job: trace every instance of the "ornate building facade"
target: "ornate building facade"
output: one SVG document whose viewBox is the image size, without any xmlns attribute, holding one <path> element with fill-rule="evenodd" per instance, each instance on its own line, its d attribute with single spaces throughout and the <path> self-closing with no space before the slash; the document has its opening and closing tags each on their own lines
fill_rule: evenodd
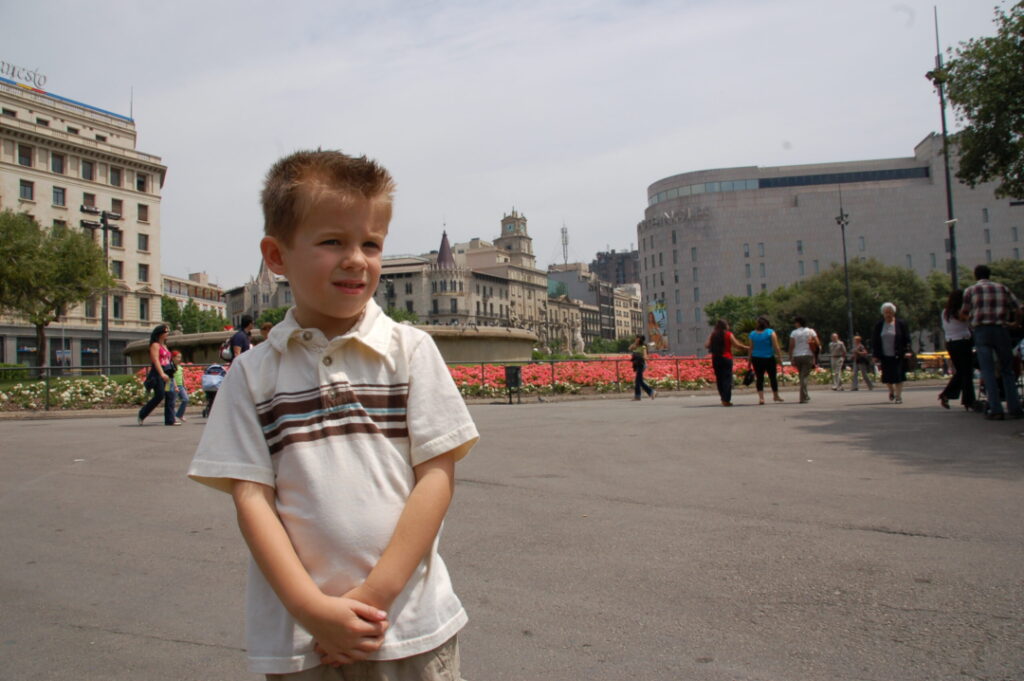
<svg viewBox="0 0 1024 681">
<path fill-rule="evenodd" d="M 136 122 L 130 118 L 0 77 L 0 208 L 29 214 L 44 228 L 59 226 L 90 232 L 98 244 L 103 245 L 103 231 L 94 213 L 101 210 L 120 215 L 120 219 L 110 221 L 107 236 L 108 263 L 117 284 L 107 297 L 111 362 L 122 362 L 125 345 L 130 341 L 148 337 L 153 326 L 161 320 L 160 212 L 161 192 L 167 170 L 159 157 L 136 150 Z M 98 297 L 66 311 L 66 315 L 46 329 L 50 364 L 93 366 L 99 364 L 100 355 L 102 302 Z M 0 318 L 0 363 L 36 364 L 35 330 L 16 317 Z"/>
</svg>

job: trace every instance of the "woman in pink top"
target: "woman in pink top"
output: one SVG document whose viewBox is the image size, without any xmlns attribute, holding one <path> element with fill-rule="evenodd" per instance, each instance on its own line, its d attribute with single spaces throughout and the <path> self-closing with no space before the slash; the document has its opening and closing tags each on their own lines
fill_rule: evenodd
<svg viewBox="0 0 1024 681">
<path fill-rule="evenodd" d="M 139 411 L 137 421 L 139 425 L 143 425 L 144 420 L 163 400 L 165 425 L 181 425 L 175 418 L 173 385 L 171 379 L 174 370 L 171 359 L 171 353 L 166 345 L 166 339 L 169 331 L 166 325 L 160 324 L 153 329 L 150 340 L 149 353 L 151 364 L 145 383 L 146 390 L 154 390 L 154 395 Z"/>
</svg>

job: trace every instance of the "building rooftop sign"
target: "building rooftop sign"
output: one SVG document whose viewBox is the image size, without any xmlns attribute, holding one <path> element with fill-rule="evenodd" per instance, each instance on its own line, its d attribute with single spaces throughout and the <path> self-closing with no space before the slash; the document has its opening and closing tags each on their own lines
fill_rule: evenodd
<svg viewBox="0 0 1024 681">
<path fill-rule="evenodd" d="M 4 61 L 0 61 L 0 75 L 23 82 L 35 88 L 42 89 L 47 81 L 47 77 L 36 69 L 32 70 Z"/>
</svg>

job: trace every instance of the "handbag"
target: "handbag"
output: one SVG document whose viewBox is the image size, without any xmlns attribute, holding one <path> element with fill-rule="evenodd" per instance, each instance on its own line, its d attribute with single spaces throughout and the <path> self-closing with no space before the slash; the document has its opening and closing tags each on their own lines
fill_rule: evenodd
<svg viewBox="0 0 1024 681">
<path fill-rule="evenodd" d="M 742 382 L 744 386 L 749 386 L 753 383 L 755 379 L 755 375 L 753 369 L 748 367 L 743 377 Z"/>
<path fill-rule="evenodd" d="M 810 350 L 813 355 L 818 355 L 820 351 L 820 344 L 816 335 L 810 335 L 808 338 L 808 345 Z"/>
</svg>

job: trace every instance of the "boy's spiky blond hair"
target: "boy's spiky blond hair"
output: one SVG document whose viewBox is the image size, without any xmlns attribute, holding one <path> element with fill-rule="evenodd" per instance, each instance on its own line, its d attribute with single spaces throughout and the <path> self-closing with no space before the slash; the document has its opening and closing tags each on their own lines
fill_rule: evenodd
<svg viewBox="0 0 1024 681">
<path fill-rule="evenodd" d="M 379 164 L 365 156 L 354 157 L 337 150 L 318 150 L 312 151 L 298 151 L 277 161 L 268 172 L 261 198 L 264 215 L 264 233 L 290 245 L 296 228 L 311 204 L 321 192 L 335 193 L 345 197 L 380 201 L 387 205 L 389 215 L 395 184 L 389 172 Z"/>
</svg>

